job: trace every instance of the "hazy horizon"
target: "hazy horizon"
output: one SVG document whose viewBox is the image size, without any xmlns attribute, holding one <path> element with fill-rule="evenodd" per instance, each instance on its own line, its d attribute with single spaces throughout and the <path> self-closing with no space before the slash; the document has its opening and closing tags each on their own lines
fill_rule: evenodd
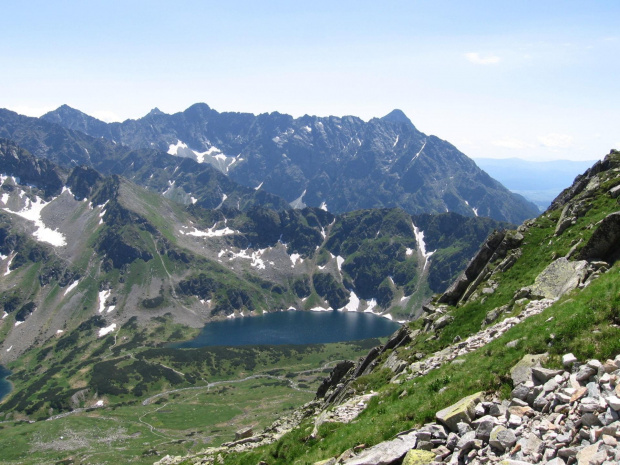
<svg viewBox="0 0 620 465">
<path fill-rule="evenodd" d="M 276 111 L 293 115 L 380 117 L 399 107 L 420 130 L 448 141 L 472 158 L 519 158 L 532 160 L 597 159 L 620 145 L 615 112 L 620 103 L 616 80 L 620 42 L 615 20 L 620 14 L 620 3 L 609 1 L 593 2 L 448 2 L 394 1 L 380 5 L 373 2 L 315 2 L 301 5 L 277 0 L 264 5 L 241 0 L 225 3 L 189 1 L 176 5 L 161 1 L 49 2 L 10 3 L 4 6 L 8 21 L 0 32 L 5 71 L 0 78 L 0 106 L 34 117 L 65 104 L 105 121 L 137 119 L 156 107 L 169 114 L 181 111 L 201 101 L 220 112 L 237 111 L 257 114 Z"/>
</svg>

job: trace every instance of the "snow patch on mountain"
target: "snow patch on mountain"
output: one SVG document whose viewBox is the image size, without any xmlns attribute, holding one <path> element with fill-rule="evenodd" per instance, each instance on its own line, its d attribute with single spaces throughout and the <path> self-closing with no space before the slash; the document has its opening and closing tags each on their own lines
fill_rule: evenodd
<svg viewBox="0 0 620 465">
<path fill-rule="evenodd" d="M 339 311 L 355 312 L 358 311 L 360 304 L 360 300 L 356 294 L 351 290 L 350 292 L 350 296 L 349 301 L 345 306 L 339 309 Z"/>
<path fill-rule="evenodd" d="M 99 330 L 98 337 L 102 337 L 112 332 L 116 329 L 116 323 L 112 323 L 110 326 L 102 328 Z"/>
<path fill-rule="evenodd" d="M 13 255 L 9 260 L 7 264 L 6 273 L 5 271 L 4 276 L 10 275 L 11 271 L 10 267 L 14 257 Z"/>
<path fill-rule="evenodd" d="M 41 217 L 42 211 L 50 202 L 46 202 L 37 196 L 36 195 L 34 203 L 31 199 L 26 199 L 26 204 L 22 210 L 15 212 L 7 208 L 3 208 L 6 212 L 12 213 L 34 223 L 37 228 L 33 234 L 34 238 L 40 242 L 45 242 L 57 247 L 61 247 L 66 245 L 66 240 L 63 234 L 56 230 L 53 230 L 45 225 Z"/>
<path fill-rule="evenodd" d="M 214 226 L 210 228 L 205 231 L 201 231 L 194 226 L 193 231 L 186 232 L 182 230 L 178 230 L 180 234 L 198 237 L 219 237 L 238 233 L 238 231 L 233 230 L 227 226 L 225 220 L 225 227 L 222 229 L 216 229 L 218 223 L 214 224 Z M 182 226 L 183 229 L 188 229 L 188 226 Z"/>
<path fill-rule="evenodd" d="M 65 296 L 69 293 L 79 284 L 79 280 L 75 280 L 70 286 L 68 286 L 63 295 Z"/>
<path fill-rule="evenodd" d="M 216 210 L 220 209 L 223 205 L 227 198 L 227 195 L 225 194 L 223 194 L 222 199 L 220 203 L 215 209 Z"/>
<path fill-rule="evenodd" d="M 177 156 L 178 154 L 179 149 L 187 149 L 188 147 L 186 144 L 179 140 L 178 140 L 176 144 L 170 144 L 167 153 L 171 155 Z"/>
<path fill-rule="evenodd" d="M 261 257 L 268 249 L 261 249 L 254 251 L 253 250 L 251 254 L 247 254 L 249 249 L 245 249 L 240 251 L 239 253 L 230 252 L 229 262 L 236 258 L 251 260 L 251 266 L 260 269 L 266 269 L 265 263 Z"/>
<path fill-rule="evenodd" d="M 297 262 L 298 262 L 298 260 L 301 265 L 303 263 L 303 259 L 300 254 L 299 254 L 294 253 L 290 255 L 290 259 L 292 263 L 291 267 L 294 268 Z"/>
<path fill-rule="evenodd" d="M 99 303 L 99 308 L 98 312 L 101 313 L 105 310 L 106 304 L 106 302 L 112 291 L 108 290 L 103 290 L 105 291 L 100 291 L 98 295 Z"/>
<path fill-rule="evenodd" d="M 306 205 L 303 201 L 303 197 L 304 197 L 307 191 L 305 188 L 304 190 L 300 196 L 296 199 L 291 202 L 290 201 L 290 206 L 295 209 L 302 209 L 306 207 Z"/>
<path fill-rule="evenodd" d="M 426 269 L 429 262 L 429 259 L 435 251 L 431 251 L 427 252 L 426 249 L 426 245 L 424 241 L 424 232 L 422 231 L 416 226 L 412 223 L 416 240 L 418 244 L 418 248 L 420 252 L 424 259 L 424 263 L 423 270 Z"/>
<path fill-rule="evenodd" d="M 416 160 L 421 154 L 424 149 L 426 144 L 426 139 L 420 149 L 413 158 L 412 161 L 412 162 Z"/>
<path fill-rule="evenodd" d="M 325 308 L 323 307 L 318 306 L 310 309 L 310 311 L 317 312 L 325 312 L 332 311 L 334 310 L 330 307 Z"/>
</svg>

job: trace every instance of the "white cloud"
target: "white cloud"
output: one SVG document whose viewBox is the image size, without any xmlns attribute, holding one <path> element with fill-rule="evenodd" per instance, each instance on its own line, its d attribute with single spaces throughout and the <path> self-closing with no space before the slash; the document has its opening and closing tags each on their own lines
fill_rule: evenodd
<svg viewBox="0 0 620 465">
<path fill-rule="evenodd" d="M 100 120 L 108 123 L 113 122 L 121 122 L 122 120 L 120 116 L 119 116 L 115 113 L 111 111 L 105 110 L 101 110 L 97 111 L 94 111 L 89 115 Z"/>
<path fill-rule="evenodd" d="M 483 55 L 477 52 L 470 52 L 464 54 L 465 58 L 472 63 L 485 65 L 492 64 L 496 64 L 500 61 L 500 57 L 493 55 Z"/>
<path fill-rule="evenodd" d="M 518 139 L 512 138 L 504 138 L 506 139 L 497 140 L 490 142 L 495 146 L 511 149 L 520 149 L 531 148 L 532 145 L 524 141 Z"/>
<path fill-rule="evenodd" d="M 538 137 L 539 142 L 544 146 L 550 148 L 568 148 L 572 145 L 573 137 L 569 135 L 565 134 L 553 133 L 549 133 L 549 134 Z"/>
<path fill-rule="evenodd" d="M 13 106 L 6 107 L 13 111 L 19 114 L 32 117 L 39 117 L 46 113 L 47 113 L 55 109 L 57 107 L 48 106 L 36 107 L 25 105 L 17 105 Z"/>
</svg>

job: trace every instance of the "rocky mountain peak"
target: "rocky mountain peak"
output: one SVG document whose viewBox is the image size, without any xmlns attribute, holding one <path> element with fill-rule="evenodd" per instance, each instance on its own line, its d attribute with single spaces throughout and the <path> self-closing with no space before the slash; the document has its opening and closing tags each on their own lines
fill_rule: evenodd
<svg viewBox="0 0 620 465">
<path fill-rule="evenodd" d="M 81 111 L 73 108 L 66 104 L 63 104 L 55 110 L 49 112 L 43 115 L 40 119 L 49 122 L 63 126 L 69 129 L 79 131 L 85 133 L 95 133 L 99 136 L 102 131 L 106 131 L 107 126 L 104 122 Z"/>
<path fill-rule="evenodd" d="M 380 119 L 383 121 L 394 123 L 405 123 L 412 126 L 414 125 L 401 109 L 395 109 Z"/>
<path fill-rule="evenodd" d="M 95 118 L 89 115 L 66 104 L 63 104 L 55 110 L 49 112 L 42 116 L 42 118 L 52 122 L 60 122 L 65 119 L 74 119 L 79 118 L 79 119 L 99 121 Z"/>
<path fill-rule="evenodd" d="M 162 112 L 158 107 L 154 107 L 144 118 L 152 117 L 155 116 L 166 115 L 166 113 Z"/>
</svg>

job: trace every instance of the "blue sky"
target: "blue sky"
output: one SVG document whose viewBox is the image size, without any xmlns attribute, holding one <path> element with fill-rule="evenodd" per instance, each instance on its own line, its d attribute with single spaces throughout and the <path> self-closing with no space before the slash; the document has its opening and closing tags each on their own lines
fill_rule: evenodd
<svg viewBox="0 0 620 465">
<path fill-rule="evenodd" d="M 619 110 L 620 106 L 620 2 L 614 1 L 334 1 L 217 1 L 34 1 L 4 2 L 0 44 L 2 71 L 0 75 L 0 106 L 37 116 L 64 103 L 107 121 L 141 117 L 155 106 L 168 113 L 180 112 L 195 102 L 205 102 L 218 111 L 279 112 L 295 115 L 357 115 L 366 120 L 384 115 L 396 107 L 402 109 L 420 130 L 449 141 L 471 157 L 517 157 L 535 160 L 564 159 L 595 159 L 620 146 Z"/>
</svg>

